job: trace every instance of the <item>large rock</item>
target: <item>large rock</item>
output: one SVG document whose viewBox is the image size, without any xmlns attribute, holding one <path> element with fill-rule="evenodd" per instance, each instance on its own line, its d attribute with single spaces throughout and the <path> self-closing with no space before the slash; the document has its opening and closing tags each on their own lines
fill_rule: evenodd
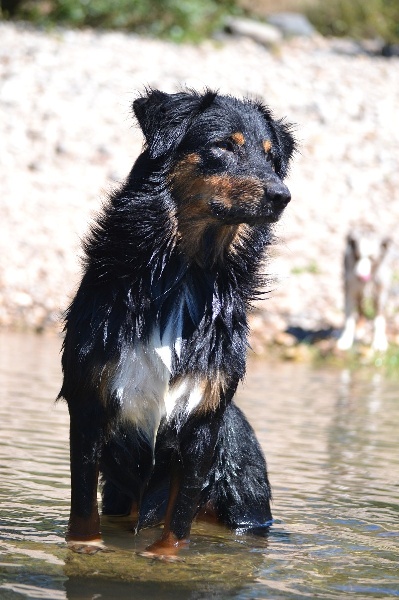
<svg viewBox="0 0 399 600">
<path fill-rule="evenodd" d="M 269 24 L 258 22 L 250 19 L 238 18 L 229 18 L 226 22 L 226 31 L 235 35 L 248 37 L 261 44 L 267 46 L 272 46 L 282 41 L 282 35 L 278 29 Z"/>
<path fill-rule="evenodd" d="M 315 34 L 315 29 L 308 19 L 302 13 L 288 12 L 282 12 L 280 13 L 275 13 L 268 16 L 268 23 L 277 28 L 283 33 L 283 35 L 288 37 L 293 36 L 311 36 Z"/>
</svg>

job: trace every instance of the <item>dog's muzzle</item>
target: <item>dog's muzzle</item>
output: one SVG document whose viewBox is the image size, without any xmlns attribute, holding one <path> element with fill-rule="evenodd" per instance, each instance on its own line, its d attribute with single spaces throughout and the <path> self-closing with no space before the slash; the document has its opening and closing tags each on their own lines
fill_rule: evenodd
<svg viewBox="0 0 399 600">
<path fill-rule="evenodd" d="M 264 189 L 263 196 L 255 198 L 253 201 L 238 202 L 232 206 L 227 206 L 224 202 L 214 199 L 208 204 L 213 215 L 219 219 L 225 224 L 232 224 L 246 223 L 251 224 L 272 223 L 278 221 L 284 209 L 291 200 L 291 195 L 289 189 L 282 183 L 273 181 L 264 185 Z"/>
</svg>

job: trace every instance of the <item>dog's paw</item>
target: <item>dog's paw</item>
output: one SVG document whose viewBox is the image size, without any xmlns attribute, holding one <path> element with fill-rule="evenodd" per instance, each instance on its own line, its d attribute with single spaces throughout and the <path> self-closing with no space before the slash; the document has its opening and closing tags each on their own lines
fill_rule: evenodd
<svg viewBox="0 0 399 600">
<path fill-rule="evenodd" d="M 373 350 L 377 352 L 386 352 L 388 349 L 388 341 L 386 335 L 386 323 L 384 315 L 379 315 L 375 318 L 374 325 L 374 334 L 372 346 Z"/>
<path fill-rule="evenodd" d="M 99 553 L 109 553 L 114 552 L 114 550 L 107 548 L 104 544 L 102 540 L 84 541 L 69 540 L 67 543 L 67 547 L 72 551 L 79 554 L 93 555 Z"/>
<path fill-rule="evenodd" d="M 147 550 L 142 552 L 137 552 L 137 555 L 144 558 L 156 561 L 171 563 L 185 562 L 185 559 L 181 557 L 176 554 L 161 554 L 156 552 L 152 552 Z"/>
<path fill-rule="evenodd" d="M 376 352 L 386 352 L 388 349 L 388 342 L 386 338 L 385 337 L 381 337 L 381 338 L 374 339 L 372 345 L 372 349 Z"/>
<path fill-rule="evenodd" d="M 189 543 L 189 539 L 184 539 L 178 540 L 173 533 L 169 532 L 170 533 L 164 533 L 161 538 L 153 543 L 143 552 L 137 553 L 141 556 L 148 559 L 159 560 L 165 562 L 184 562 L 184 560 L 178 556 L 179 549 L 183 547 L 187 547 Z"/>
<path fill-rule="evenodd" d="M 353 339 L 352 337 L 348 337 L 342 336 L 343 337 L 339 338 L 336 345 L 338 350 L 343 351 L 347 351 L 351 349 L 353 345 Z"/>
</svg>

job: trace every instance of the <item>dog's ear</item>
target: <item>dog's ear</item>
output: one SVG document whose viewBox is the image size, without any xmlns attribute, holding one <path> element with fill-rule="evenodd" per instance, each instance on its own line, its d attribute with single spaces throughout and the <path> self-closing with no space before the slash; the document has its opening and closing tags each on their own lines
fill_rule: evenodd
<svg viewBox="0 0 399 600">
<path fill-rule="evenodd" d="M 272 140 L 274 163 L 277 175 L 282 179 L 287 175 L 289 168 L 289 164 L 297 148 L 297 143 L 293 134 L 295 128 L 294 124 L 290 123 L 284 119 L 275 119 L 270 109 L 260 102 L 256 102 L 256 107 L 261 113 L 272 133 Z"/>
<path fill-rule="evenodd" d="M 346 238 L 347 244 L 348 245 L 353 247 L 357 242 L 357 241 L 356 237 L 352 231 L 349 231 L 347 234 Z"/>
<path fill-rule="evenodd" d="M 384 237 L 381 241 L 381 249 L 383 256 L 387 251 L 390 246 L 391 246 L 392 242 L 392 238 L 388 236 L 386 237 Z"/>
<path fill-rule="evenodd" d="M 156 90 L 150 90 L 146 95 L 136 99 L 133 103 L 133 109 L 138 122 L 144 134 L 150 157 L 154 159 L 161 157 L 177 146 L 183 138 L 194 118 L 212 104 L 217 94 L 208 90 L 203 95 L 195 92 L 184 92 L 173 94 L 169 94 Z"/>
<path fill-rule="evenodd" d="M 353 256 L 357 257 L 358 255 L 358 241 L 356 236 L 350 231 L 347 235 L 346 240 L 346 246 L 347 250 L 346 251 L 347 253 L 351 252 Z"/>
<path fill-rule="evenodd" d="M 149 152 L 152 158 L 155 158 L 163 153 L 165 147 L 170 141 L 170 136 L 166 139 L 162 136 L 161 132 L 167 129 L 167 106 L 170 101 L 171 95 L 162 92 L 158 90 L 150 90 L 147 95 L 137 98 L 133 103 L 133 109 L 137 120 L 143 132 Z M 176 135 L 179 133 L 176 130 Z"/>
<path fill-rule="evenodd" d="M 278 143 L 279 153 L 279 164 L 277 168 L 279 169 L 281 178 L 285 178 L 288 173 L 290 162 L 297 148 L 297 143 L 293 134 L 294 125 L 282 119 L 273 122 L 273 126 Z"/>
</svg>

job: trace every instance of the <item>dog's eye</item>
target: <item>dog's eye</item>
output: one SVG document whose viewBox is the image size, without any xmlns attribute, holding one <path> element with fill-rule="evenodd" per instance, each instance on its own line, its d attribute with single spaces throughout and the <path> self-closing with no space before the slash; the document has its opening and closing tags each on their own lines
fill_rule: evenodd
<svg viewBox="0 0 399 600">
<path fill-rule="evenodd" d="M 225 140 L 222 140 L 215 143 L 215 146 L 220 149 L 224 150 L 228 152 L 234 152 L 235 150 L 235 145 L 233 141 L 229 139 Z"/>
</svg>

